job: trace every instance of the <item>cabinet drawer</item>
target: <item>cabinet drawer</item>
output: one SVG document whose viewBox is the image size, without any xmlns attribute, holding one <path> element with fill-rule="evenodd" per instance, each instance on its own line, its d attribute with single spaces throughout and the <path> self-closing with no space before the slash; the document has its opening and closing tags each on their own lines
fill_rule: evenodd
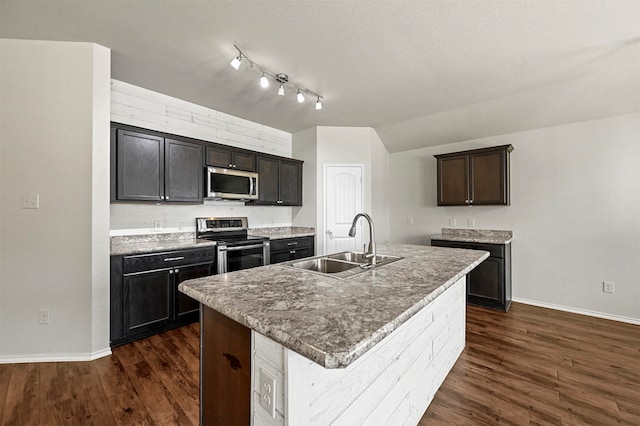
<svg viewBox="0 0 640 426">
<path fill-rule="evenodd" d="M 488 244 L 484 243 L 462 242 L 452 241 L 432 240 L 431 243 L 432 246 L 442 247 L 457 248 L 488 251 L 491 257 L 504 258 L 505 254 L 505 245 L 501 244 Z"/>
<path fill-rule="evenodd" d="M 123 273 L 126 274 L 140 272 L 149 270 L 160 269 L 199 263 L 214 262 L 214 248 L 207 249 L 187 250 L 174 251 L 141 255 L 126 256 L 123 260 Z"/>
<path fill-rule="evenodd" d="M 276 240 L 272 240 L 270 244 L 270 249 L 272 252 L 276 251 L 298 249 L 312 247 L 314 239 L 313 237 L 299 237 L 301 238 L 282 239 Z"/>
</svg>

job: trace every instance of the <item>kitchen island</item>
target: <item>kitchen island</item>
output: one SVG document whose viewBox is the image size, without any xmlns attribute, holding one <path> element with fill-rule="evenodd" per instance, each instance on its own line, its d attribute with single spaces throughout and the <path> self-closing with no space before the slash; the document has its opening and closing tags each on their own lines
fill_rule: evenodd
<svg viewBox="0 0 640 426">
<path fill-rule="evenodd" d="M 487 252 L 411 245 L 381 245 L 377 252 L 387 255 L 402 256 L 402 260 L 343 279 L 292 268 L 284 263 L 187 281 L 180 285 L 180 290 L 202 303 L 201 392 L 201 419 L 203 423 L 286 424 L 353 424 L 386 422 L 416 424 L 464 347 L 465 275 L 488 256 Z"/>
</svg>

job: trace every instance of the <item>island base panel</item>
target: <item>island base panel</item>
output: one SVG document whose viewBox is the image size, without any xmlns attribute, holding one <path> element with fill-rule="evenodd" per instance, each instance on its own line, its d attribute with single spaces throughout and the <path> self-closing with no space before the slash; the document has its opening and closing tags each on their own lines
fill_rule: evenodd
<svg viewBox="0 0 640 426">
<path fill-rule="evenodd" d="M 202 425 L 249 425 L 251 409 L 251 330 L 206 306 L 202 305 L 201 331 L 200 412 L 200 420 Z"/>
</svg>

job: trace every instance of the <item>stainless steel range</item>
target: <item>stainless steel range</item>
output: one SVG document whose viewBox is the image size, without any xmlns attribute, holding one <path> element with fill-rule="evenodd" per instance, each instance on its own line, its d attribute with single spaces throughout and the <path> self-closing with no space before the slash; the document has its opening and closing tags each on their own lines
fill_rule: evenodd
<svg viewBox="0 0 640 426">
<path fill-rule="evenodd" d="M 196 237 L 216 241 L 217 245 L 217 270 L 218 274 L 270 264 L 270 241 L 267 237 L 249 236 L 247 232 L 248 228 L 248 221 L 246 217 L 238 217 L 216 218 L 211 217 L 207 218 L 196 218 Z"/>
</svg>

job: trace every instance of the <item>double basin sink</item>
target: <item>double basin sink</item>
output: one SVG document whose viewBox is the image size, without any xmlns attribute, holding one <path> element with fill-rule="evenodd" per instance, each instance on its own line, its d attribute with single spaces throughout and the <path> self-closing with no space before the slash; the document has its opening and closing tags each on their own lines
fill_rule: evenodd
<svg viewBox="0 0 640 426">
<path fill-rule="evenodd" d="M 377 268 L 402 259 L 402 257 L 383 255 L 376 255 L 376 266 L 369 265 L 369 259 L 365 258 L 365 254 L 360 252 L 345 251 L 338 253 L 314 257 L 296 261 L 288 262 L 287 266 L 337 278 L 346 278 L 372 269 Z"/>
</svg>

